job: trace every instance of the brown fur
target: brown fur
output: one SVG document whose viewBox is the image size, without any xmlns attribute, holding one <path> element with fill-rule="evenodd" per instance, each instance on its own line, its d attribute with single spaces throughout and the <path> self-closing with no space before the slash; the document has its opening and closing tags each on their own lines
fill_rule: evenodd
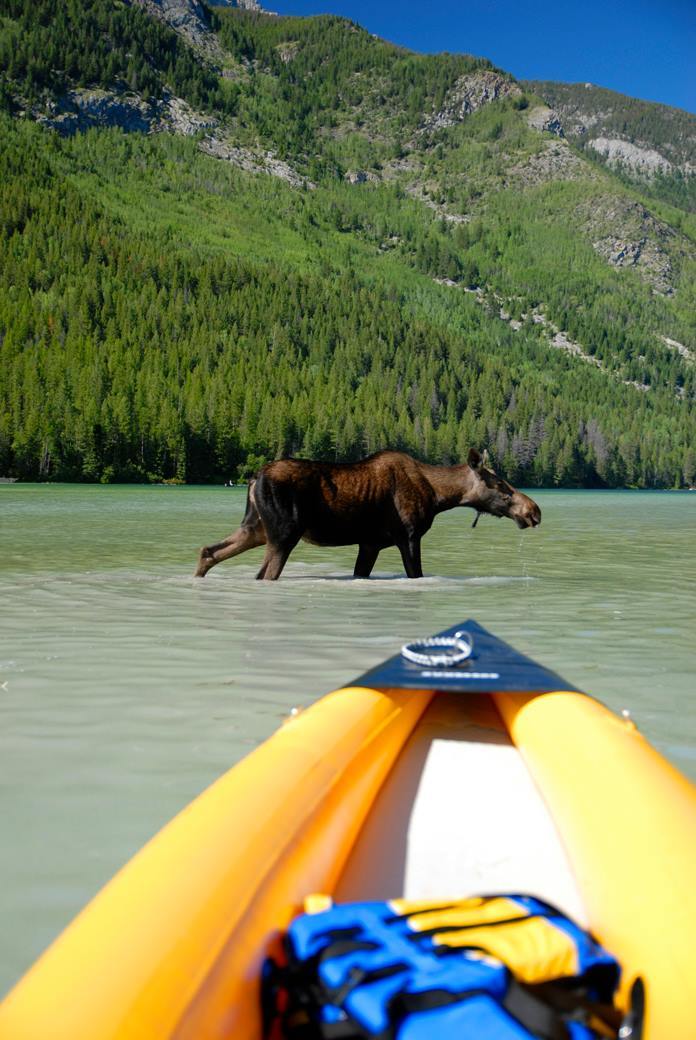
<svg viewBox="0 0 696 1040">
<path fill-rule="evenodd" d="M 196 576 L 203 577 L 213 565 L 256 546 L 267 545 L 258 579 L 277 580 L 290 553 L 300 539 L 319 545 L 360 545 L 354 572 L 355 577 L 369 577 L 380 550 L 394 544 L 399 548 L 408 577 L 421 577 L 420 541 L 439 512 L 459 506 L 514 519 L 521 528 L 536 526 L 542 517 L 538 506 L 527 496 L 516 490 L 483 464 L 479 453 L 471 450 L 468 463 L 452 467 L 427 465 L 401 452 L 383 451 L 358 462 L 337 464 L 287 458 L 267 464 L 249 485 L 246 512 L 240 528 L 224 541 L 201 549 Z"/>
</svg>

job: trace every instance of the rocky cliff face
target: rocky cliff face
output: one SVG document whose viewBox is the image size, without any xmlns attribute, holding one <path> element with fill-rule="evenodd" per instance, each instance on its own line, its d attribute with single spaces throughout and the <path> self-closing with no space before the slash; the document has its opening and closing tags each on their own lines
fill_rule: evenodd
<svg viewBox="0 0 696 1040">
<path fill-rule="evenodd" d="M 620 138 L 610 138 L 599 136 L 588 141 L 588 145 L 595 151 L 604 156 L 609 165 L 616 166 L 625 166 L 637 173 L 644 174 L 651 176 L 659 172 L 665 173 L 669 172 L 674 168 L 671 162 L 655 149 L 641 146 Z"/>
</svg>

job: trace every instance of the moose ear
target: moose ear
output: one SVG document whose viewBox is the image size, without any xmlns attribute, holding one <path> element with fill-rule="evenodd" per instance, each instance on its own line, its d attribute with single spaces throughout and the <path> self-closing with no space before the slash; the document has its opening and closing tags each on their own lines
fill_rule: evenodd
<svg viewBox="0 0 696 1040">
<path fill-rule="evenodd" d="M 468 457 L 468 465 L 473 469 L 479 469 L 482 463 L 482 458 L 480 454 L 476 449 L 472 448 L 469 452 Z"/>
</svg>

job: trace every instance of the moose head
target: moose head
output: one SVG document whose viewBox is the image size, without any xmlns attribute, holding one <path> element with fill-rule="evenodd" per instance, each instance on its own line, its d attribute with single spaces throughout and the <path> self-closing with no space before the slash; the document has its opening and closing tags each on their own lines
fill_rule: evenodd
<svg viewBox="0 0 696 1040">
<path fill-rule="evenodd" d="M 470 449 L 468 457 L 468 464 L 473 477 L 473 485 L 467 495 L 466 505 L 473 507 L 478 511 L 474 526 L 482 512 L 499 518 L 506 517 L 513 520 L 522 529 L 538 526 L 541 521 L 541 511 L 538 505 L 528 496 L 516 489 L 486 465 L 486 459 L 475 449 Z"/>
</svg>

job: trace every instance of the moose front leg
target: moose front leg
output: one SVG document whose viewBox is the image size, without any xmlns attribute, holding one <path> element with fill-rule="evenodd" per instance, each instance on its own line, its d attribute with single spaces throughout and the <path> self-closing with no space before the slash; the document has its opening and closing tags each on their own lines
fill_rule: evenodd
<svg viewBox="0 0 696 1040">
<path fill-rule="evenodd" d="M 370 545 L 360 544 L 357 558 L 354 569 L 354 578 L 369 578 L 378 556 L 380 548 Z"/>
<path fill-rule="evenodd" d="M 400 552 L 407 577 L 412 578 L 419 578 L 423 577 L 421 558 L 421 540 L 419 535 L 411 534 L 396 543 Z"/>
</svg>

